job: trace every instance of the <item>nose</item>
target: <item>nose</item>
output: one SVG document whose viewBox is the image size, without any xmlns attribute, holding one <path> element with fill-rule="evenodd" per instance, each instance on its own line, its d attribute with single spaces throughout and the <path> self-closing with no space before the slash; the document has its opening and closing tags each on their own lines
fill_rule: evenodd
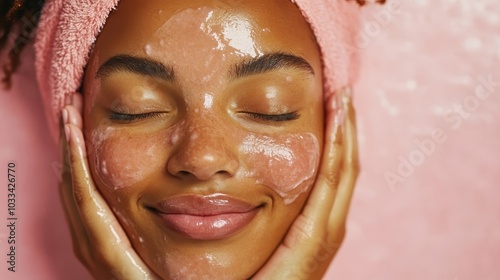
<svg viewBox="0 0 500 280">
<path fill-rule="evenodd" d="M 193 127 L 184 127 L 179 134 L 179 138 L 176 142 L 174 151 L 168 161 L 167 167 L 170 174 L 178 178 L 185 179 L 193 178 L 203 181 L 209 180 L 214 177 L 231 177 L 235 175 L 239 167 L 239 163 L 237 158 L 235 144 L 228 136 L 221 127 L 208 126 L 200 122 Z"/>
</svg>

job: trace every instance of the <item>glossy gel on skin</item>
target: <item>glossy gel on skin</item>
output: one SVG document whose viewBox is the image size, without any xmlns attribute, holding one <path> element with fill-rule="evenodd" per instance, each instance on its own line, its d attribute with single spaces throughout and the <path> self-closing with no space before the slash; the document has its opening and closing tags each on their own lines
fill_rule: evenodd
<svg viewBox="0 0 500 280">
<path fill-rule="evenodd" d="M 305 134 L 294 134 L 274 137 L 250 134 L 244 138 L 240 146 L 241 153 L 245 155 L 247 160 L 246 165 L 249 169 L 251 176 L 257 180 L 257 183 L 266 185 L 278 193 L 284 200 L 285 204 L 293 203 L 298 196 L 308 190 L 314 178 L 319 155 L 319 145 L 317 140 L 314 135 L 309 133 Z"/>
<path fill-rule="evenodd" d="M 237 131 L 239 145 L 239 150 L 242 155 L 242 161 L 240 173 L 245 177 L 255 179 L 256 184 L 262 184 L 269 187 L 279 194 L 284 200 L 285 204 L 293 203 L 298 196 L 308 190 L 314 177 L 319 156 L 319 145 L 315 136 L 309 133 L 295 134 L 280 136 L 270 136 L 255 134 L 249 134 L 242 131 Z M 95 165 L 97 174 L 108 188 L 115 190 L 132 186 L 144 177 L 150 168 L 148 159 L 154 156 L 162 149 L 162 145 L 178 145 L 181 138 L 185 140 L 185 145 L 198 146 L 190 142 L 203 141 L 198 135 L 207 133 L 207 129 L 194 125 L 187 125 L 183 122 L 162 133 L 138 138 L 113 138 L 114 128 L 108 127 L 95 130 L 92 136 L 93 147 L 97 155 Z M 134 145 L 135 149 L 129 149 L 129 147 Z"/>
<path fill-rule="evenodd" d="M 269 258 L 284 237 L 290 225 L 303 207 L 316 175 L 323 136 L 322 85 L 321 59 L 313 34 L 300 12 L 292 3 L 285 1 L 243 1 L 237 4 L 229 1 L 153 1 L 141 2 L 122 0 L 106 24 L 97 41 L 93 60 L 86 72 L 85 97 L 87 139 L 91 140 L 89 162 L 96 184 L 120 221 L 134 248 L 148 266 L 164 279 L 249 279 Z M 220 193 L 248 203 L 256 209 L 255 217 L 239 230 L 219 240 L 195 240 L 180 232 L 172 230 L 159 218 L 157 205 L 163 201 L 186 195 L 204 196 Z M 169 80 L 128 71 L 118 71 L 102 77 L 95 75 L 97 68 L 119 55 L 128 55 L 161 63 L 174 72 L 174 78 Z M 235 66 L 272 53 L 287 53 L 304 59 L 312 66 L 314 74 L 291 66 L 236 78 L 233 71 Z M 138 115 L 151 112 L 163 112 L 157 116 L 125 122 L 112 116 L 116 114 Z M 289 114 L 293 112 L 301 117 L 285 121 L 266 120 L 255 116 Z M 186 217 L 186 221 L 197 221 L 197 217 Z"/>
<path fill-rule="evenodd" d="M 92 134 L 92 144 L 96 155 L 95 160 L 95 172 L 109 190 L 118 190 L 133 186 L 144 178 L 148 176 L 148 173 L 153 171 L 149 158 L 154 157 L 156 153 L 163 149 L 155 139 L 147 135 L 139 137 L 135 136 L 131 137 L 117 137 L 117 129 L 112 127 L 105 127 L 104 126 L 95 130 Z M 134 150 L 129 148 L 134 146 Z"/>
<path fill-rule="evenodd" d="M 188 75 L 179 75 L 177 79 L 199 85 L 189 90 L 204 97 L 205 105 L 210 105 L 210 93 L 215 92 L 223 88 L 224 80 L 227 76 L 227 71 L 220 62 L 238 57 L 243 58 L 254 58 L 262 55 L 263 51 L 256 45 L 255 34 L 251 25 L 244 17 L 238 16 L 220 18 L 220 14 L 215 15 L 212 8 L 204 7 L 202 8 L 182 10 L 174 15 L 155 32 L 154 37 L 159 38 L 181 38 L 181 40 L 162 40 L 154 41 L 146 45 L 145 55 L 151 57 L 164 55 L 166 49 L 178 48 L 187 49 L 196 49 L 196 52 L 185 53 L 182 57 L 177 56 L 170 59 L 172 66 L 177 69 L 179 65 L 190 65 L 193 60 L 203 62 L 192 65 Z M 188 33 L 191 36 L 183 36 Z M 212 106 L 204 106 L 209 109 Z"/>
</svg>

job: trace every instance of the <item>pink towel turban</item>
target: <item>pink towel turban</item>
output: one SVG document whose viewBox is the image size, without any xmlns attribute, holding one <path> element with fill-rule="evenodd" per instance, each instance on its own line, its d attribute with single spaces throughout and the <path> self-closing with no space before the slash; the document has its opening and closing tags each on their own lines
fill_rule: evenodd
<svg viewBox="0 0 500 280">
<path fill-rule="evenodd" d="M 59 116 L 66 97 L 80 88 L 85 68 L 93 45 L 109 14 L 118 4 L 119 0 L 47 0 L 42 12 L 37 33 L 35 45 L 36 59 L 35 63 L 38 82 L 51 132 L 56 142 L 59 138 Z M 322 53 L 324 77 L 325 99 L 333 94 L 334 90 L 344 86 L 352 84 L 355 79 L 358 65 L 353 47 L 359 30 L 359 7 L 355 2 L 343 0 L 292 0 L 302 11 L 304 16 L 309 22 L 316 37 Z"/>
</svg>

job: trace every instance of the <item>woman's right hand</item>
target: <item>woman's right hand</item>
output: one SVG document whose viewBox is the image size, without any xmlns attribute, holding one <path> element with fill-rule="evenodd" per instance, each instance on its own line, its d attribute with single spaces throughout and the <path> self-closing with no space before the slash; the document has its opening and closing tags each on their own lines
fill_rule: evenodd
<svg viewBox="0 0 500 280">
<path fill-rule="evenodd" d="M 63 169 L 62 181 L 60 185 L 60 194 L 71 233 L 74 253 L 91 273 L 95 279 L 114 279 L 118 280 L 131 279 L 160 279 L 155 273 L 151 271 L 134 250 L 124 230 L 108 205 L 97 189 L 91 175 L 87 159 L 85 143 L 82 131 L 82 95 L 74 92 L 69 103 L 63 110 L 63 134 L 67 137 L 61 137 L 61 143 L 63 159 L 67 167 Z"/>
</svg>

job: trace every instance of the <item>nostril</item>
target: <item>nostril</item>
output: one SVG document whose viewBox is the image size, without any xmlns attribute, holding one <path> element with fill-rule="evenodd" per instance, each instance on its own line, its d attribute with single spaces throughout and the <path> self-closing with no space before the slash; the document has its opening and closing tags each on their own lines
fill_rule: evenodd
<svg viewBox="0 0 500 280">
<path fill-rule="evenodd" d="M 229 172 L 224 170 L 221 170 L 215 173 L 215 174 L 227 176 L 230 176 L 230 173 Z"/>
<path fill-rule="evenodd" d="M 176 177 L 181 178 L 187 179 L 188 178 L 194 177 L 200 180 L 207 180 L 214 176 L 230 177 L 231 176 L 230 172 L 229 172 L 225 170 L 220 170 L 216 172 L 212 172 L 209 170 L 198 170 L 195 172 L 191 172 L 184 170 L 180 170 L 179 172 L 178 170 Z"/>
<path fill-rule="evenodd" d="M 238 168 L 239 164 L 233 153 L 227 150 L 227 148 L 214 145 L 193 146 L 183 145 L 180 150 L 171 156 L 167 164 L 168 171 L 171 175 L 180 179 L 184 179 L 188 180 L 196 177 L 199 180 L 208 180 L 215 175 L 226 178 L 234 175 Z"/>
<path fill-rule="evenodd" d="M 190 175 L 191 173 L 187 171 L 182 170 L 178 172 L 180 176 L 185 177 Z"/>
</svg>

